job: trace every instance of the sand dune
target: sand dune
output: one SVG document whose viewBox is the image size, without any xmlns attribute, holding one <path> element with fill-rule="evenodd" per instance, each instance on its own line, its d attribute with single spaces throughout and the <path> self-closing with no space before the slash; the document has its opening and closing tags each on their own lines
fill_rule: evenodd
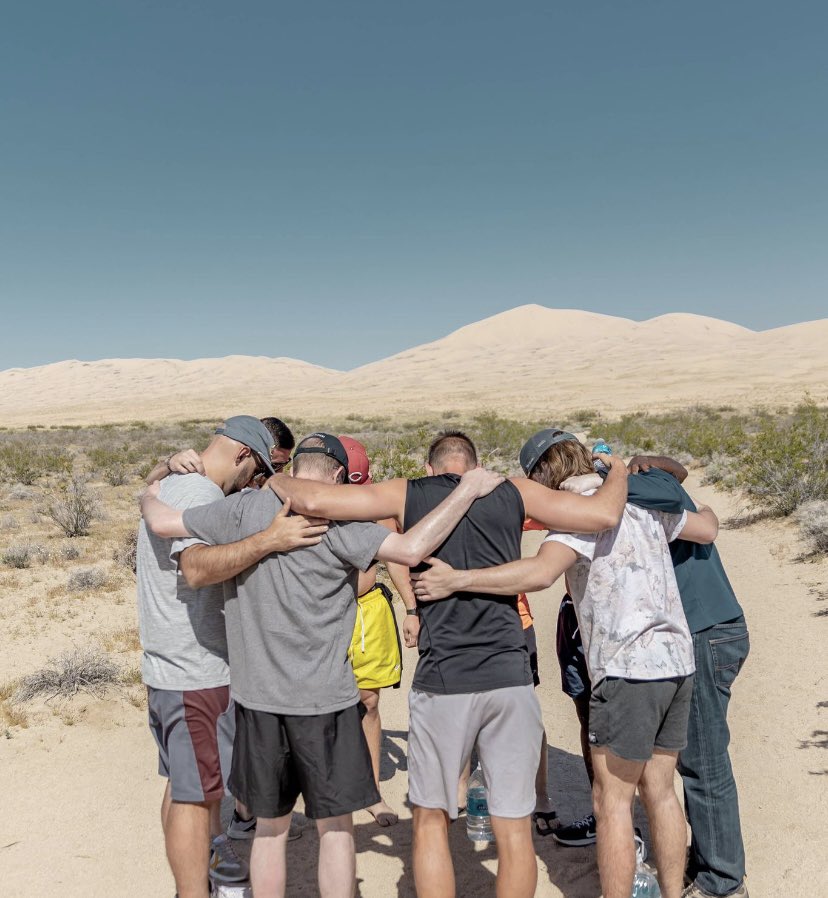
<svg viewBox="0 0 828 898">
<path fill-rule="evenodd" d="M 532 414 L 592 407 L 608 412 L 677 407 L 699 402 L 727 403 L 738 407 L 795 402 L 808 390 L 819 402 L 828 398 L 828 318 L 757 333 L 726 321 L 685 313 L 664 315 L 643 322 L 586 312 L 526 305 L 466 326 L 442 338 L 344 373 L 292 359 L 238 356 L 190 361 L 162 359 L 111 359 L 93 362 L 66 361 L 31 369 L 12 369 L 0 372 L 0 425 L 11 426 L 54 422 L 73 423 L 224 415 L 228 409 L 303 417 L 393 410 L 399 415 L 410 417 L 452 409 L 464 412 L 492 407 L 515 414 Z"/>
</svg>

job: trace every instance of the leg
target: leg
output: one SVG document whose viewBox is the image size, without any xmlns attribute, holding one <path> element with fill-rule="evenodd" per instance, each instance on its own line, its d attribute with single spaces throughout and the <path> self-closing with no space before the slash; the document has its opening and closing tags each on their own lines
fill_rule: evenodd
<svg viewBox="0 0 828 898">
<path fill-rule="evenodd" d="M 167 857 L 174 877 L 179 898 L 205 898 L 209 895 L 208 874 L 208 861 L 210 849 L 210 808 L 208 803 L 190 803 L 171 800 L 168 804 L 164 829 Z"/>
<path fill-rule="evenodd" d="M 382 732 L 380 715 L 378 708 L 380 696 L 380 689 L 360 689 L 360 699 L 365 707 L 366 713 L 362 720 L 362 725 L 371 758 L 371 762 L 375 784 L 379 792 L 380 759 Z M 378 824 L 383 827 L 396 824 L 398 820 L 397 814 L 381 799 L 380 801 L 367 809 L 372 815 Z"/>
<path fill-rule="evenodd" d="M 448 839 L 449 816 L 444 810 L 419 807 L 415 805 L 413 809 L 413 867 L 415 886 L 418 898 L 455 898 L 455 885 L 454 874 Z"/>
<path fill-rule="evenodd" d="M 655 749 L 652 759 L 645 764 L 638 789 L 647 812 L 656 857 L 659 883 L 663 898 L 680 898 L 683 883 L 686 837 L 686 826 L 673 783 L 677 753 Z"/>
<path fill-rule="evenodd" d="M 256 898 L 284 898 L 286 883 L 286 850 L 287 838 L 291 817 L 291 813 L 275 818 L 258 818 L 250 859 L 250 874 L 252 890 Z"/>
<path fill-rule="evenodd" d="M 632 890 L 635 862 L 634 832 L 631 811 L 631 805 L 637 784 L 644 768 L 644 762 L 624 760 L 603 747 L 595 747 L 592 752 L 595 777 L 593 792 L 593 804 L 597 826 L 598 864 L 604 898 L 629 898 Z"/>
<path fill-rule="evenodd" d="M 589 714 L 590 692 L 589 691 L 573 700 L 575 705 L 580 727 L 580 738 L 582 755 L 587 775 L 591 786 L 594 782 L 594 776 L 591 747 L 589 741 Z"/>
<path fill-rule="evenodd" d="M 532 838 L 530 817 L 525 817 L 516 819 L 492 816 L 491 821 L 496 840 L 498 859 L 498 868 L 496 884 L 496 898 L 533 898 L 537 885 L 537 863 Z"/>
<path fill-rule="evenodd" d="M 686 748 L 680 752 L 678 769 L 683 779 L 686 811 L 692 834 L 688 874 L 703 889 L 713 895 L 726 895 L 738 888 L 745 876 L 745 857 L 740 822 L 737 791 L 728 751 L 730 735 L 727 720 L 731 687 L 749 652 L 749 637 L 743 618 L 729 623 L 715 626 L 693 635 L 696 664 L 696 675 L 692 695 Z"/>
<path fill-rule="evenodd" d="M 320 841 L 318 867 L 319 890 L 321 898 L 353 898 L 356 884 L 355 869 L 355 853 L 352 814 L 317 820 L 317 827 Z"/>
</svg>

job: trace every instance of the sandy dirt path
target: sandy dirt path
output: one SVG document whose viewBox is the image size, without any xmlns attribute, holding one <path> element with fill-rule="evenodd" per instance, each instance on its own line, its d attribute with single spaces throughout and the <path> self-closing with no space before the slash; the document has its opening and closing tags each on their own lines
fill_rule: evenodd
<svg viewBox="0 0 828 898">
<path fill-rule="evenodd" d="M 828 597 L 828 563 L 795 563 L 801 550 L 792 527 L 775 521 L 722 532 L 717 543 L 749 621 L 752 654 L 735 687 L 732 705 L 732 755 L 740 790 L 752 898 L 801 895 L 816 898 L 828 894 L 825 854 L 828 786 L 828 681 L 825 646 L 828 633 Z M 0 893 L 5 898 L 112 898 L 172 898 L 174 890 L 163 853 L 158 813 L 163 782 L 155 775 L 155 752 L 142 711 L 115 695 L 108 700 L 79 699 L 86 711 L 79 723 L 68 727 L 59 717 L 0 739 L 3 794 L 0 821 Z M 385 692 L 381 706 L 384 728 L 383 790 L 388 801 L 402 812 L 398 826 L 382 831 L 364 811 L 356 815 L 360 898 L 413 898 L 410 812 L 406 806 L 406 694 L 415 662 L 409 651 L 403 689 Z M 587 783 L 579 753 L 577 723 L 571 703 L 561 694 L 553 644 L 554 622 L 561 590 L 556 586 L 532 600 L 539 640 L 542 683 L 540 693 L 550 744 L 550 783 L 562 819 L 584 814 L 590 808 Z M 593 848 L 567 849 L 536 836 L 539 870 L 538 897 L 595 898 L 600 894 Z M 494 849 L 476 852 L 466 838 L 462 819 L 451 832 L 460 897 L 493 895 Z M 316 896 L 315 871 L 316 838 L 311 827 L 289 849 L 289 895 Z M 691 483 L 692 489 L 726 516 L 735 510 L 730 498 Z M 529 535 L 526 549 L 531 550 L 539 537 Z"/>
</svg>

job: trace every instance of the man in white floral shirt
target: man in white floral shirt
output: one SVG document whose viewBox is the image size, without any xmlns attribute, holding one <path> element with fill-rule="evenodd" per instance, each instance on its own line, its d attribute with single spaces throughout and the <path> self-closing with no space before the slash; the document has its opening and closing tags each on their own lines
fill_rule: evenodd
<svg viewBox="0 0 828 898">
<path fill-rule="evenodd" d="M 586 536 L 551 532 L 535 557 L 476 571 L 453 570 L 439 562 L 416 579 L 415 593 L 420 600 L 436 599 L 452 593 L 472 590 L 497 594 L 544 589 L 566 571 L 569 594 L 573 596 L 593 688 L 590 704 L 589 734 L 595 777 L 593 800 L 597 821 L 598 861 L 604 898 L 627 898 L 631 894 L 635 860 L 631 806 L 637 787 L 648 812 L 663 898 L 681 898 L 685 854 L 685 822 L 672 782 L 678 753 L 685 745 L 694 667 L 694 651 L 674 575 L 667 541 L 678 538 L 703 543 L 714 541 L 719 523 L 710 509 L 671 515 L 627 505 L 621 521 L 614 529 Z M 570 477 L 592 473 L 592 453 L 571 434 L 550 428 L 533 436 L 521 452 L 521 464 L 529 477 L 555 490 Z"/>
</svg>

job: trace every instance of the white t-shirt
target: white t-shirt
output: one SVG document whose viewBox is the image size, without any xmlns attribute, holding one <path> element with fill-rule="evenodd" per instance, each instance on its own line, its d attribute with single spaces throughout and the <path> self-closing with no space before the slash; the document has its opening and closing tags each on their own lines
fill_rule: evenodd
<svg viewBox="0 0 828 898">
<path fill-rule="evenodd" d="M 628 504 L 616 528 L 589 535 L 577 535 L 552 531 L 546 538 L 569 546 L 578 553 L 576 562 L 567 573 L 568 587 L 574 602 L 591 680 L 594 686 L 608 676 L 630 679 L 653 680 L 689 675 L 695 671 L 693 645 L 676 582 L 668 544 L 679 536 L 686 523 L 686 511 L 679 515 L 647 510 Z"/>
</svg>

